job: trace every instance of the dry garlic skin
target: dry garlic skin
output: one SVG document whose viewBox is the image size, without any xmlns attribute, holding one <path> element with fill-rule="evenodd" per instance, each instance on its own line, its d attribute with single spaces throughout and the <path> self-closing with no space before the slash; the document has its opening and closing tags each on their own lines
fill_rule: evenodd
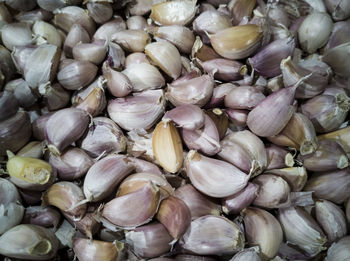
<svg viewBox="0 0 350 261">
<path fill-rule="evenodd" d="M 45 184 L 50 181 L 50 179 L 52 176 L 52 169 L 51 165 L 44 161 L 39 159 L 24 157 L 14 156 L 8 160 L 7 165 L 7 169 L 10 176 L 31 183 L 41 184 Z"/>
</svg>

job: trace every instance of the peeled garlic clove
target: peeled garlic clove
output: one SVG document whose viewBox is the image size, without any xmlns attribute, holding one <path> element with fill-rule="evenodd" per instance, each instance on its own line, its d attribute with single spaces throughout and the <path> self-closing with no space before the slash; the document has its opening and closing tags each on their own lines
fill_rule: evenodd
<svg viewBox="0 0 350 261">
<path fill-rule="evenodd" d="M 183 149 L 181 139 L 177 130 L 173 123 L 168 121 L 162 121 L 158 123 L 153 133 L 152 144 L 153 152 L 155 157 L 160 165 L 166 170 L 172 173 L 175 173 L 181 168 L 183 160 Z"/>
<path fill-rule="evenodd" d="M 67 108 L 58 111 L 53 114 L 49 119 L 46 124 L 46 130 L 45 128 L 46 135 L 46 139 L 48 143 L 48 148 L 52 153 L 60 155 L 61 152 L 72 143 L 77 140 L 83 135 L 85 131 L 88 126 L 90 120 L 89 115 L 86 111 L 80 109 L 72 108 Z"/>
<path fill-rule="evenodd" d="M 243 64 L 241 62 L 229 60 L 228 59 L 216 58 L 218 59 L 214 59 L 202 62 L 198 62 L 205 72 L 212 75 L 215 79 L 223 81 L 233 81 L 241 79 L 245 68 Z"/>
<path fill-rule="evenodd" d="M 70 94 L 66 89 L 62 88 L 60 84 L 56 83 L 52 85 L 48 83 L 48 84 L 39 86 L 39 93 L 43 96 L 43 100 L 45 104 L 50 111 L 57 110 L 63 108 L 67 106 L 70 100 Z"/>
<path fill-rule="evenodd" d="M 2 91 L 4 92 L 0 92 L 0 121 L 6 120 L 17 113 L 19 106 L 18 102 L 14 95 L 9 91 Z"/>
<path fill-rule="evenodd" d="M 34 141 L 30 142 L 26 145 L 19 151 L 17 152 L 16 156 L 35 158 L 40 159 L 43 157 L 45 146 L 44 142 L 37 141 Z"/>
<path fill-rule="evenodd" d="M 78 24 L 85 28 L 91 37 L 94 33 L 96 28 L 95 24 L 93 20 L 89 15 L 83 8 L 76 6 L 68 6 L 66 7 L 62 7 L 64 8 L 58 10 L 54 17 L 53 22 L 55 25 L 67 32 L 69 32 L 71 28 L 74 24 Z"/>
<path fill-rule="evenodd" d="M 151 89 L 159 89 L 165 85 L 165 79 L 156 67 L 148 63 L 141 63 L 137 63 L 129 65 L 126 69 L 121 72 L 126 75 L 129 80 L 132 87 L 133 91 L 141 91 Z"/>
<path fill-rule="evenodd" d="M 187 185 L 182 186 L 175 190 L 175 196 L 183 201 L 188 207 L 190 211 L 192 220 L 196 219 L 203 216 L 210 215 L 220 215 L 221 209 L 220 205 L 215 202 L 215 201 L 204 195 L 197 190 L 190 184 L 185 184 Z"/>
<path fill-rule="evenodd" d="M 112 261 L 117 260 L 119 254 L 124 248 L 124 243 L 118 242 L 106 242 L 98 240 L 93 240 L 82 238 L 73 238 L 73 250 L 78 259 L 84 261 Z"/>
<path fill-rule="evenodd" d="M 97 40 L 91 43 L 78 43 L 73 47 L 72 51 L 74 59 L 84 61 L 88 61 L 97 65 L 101 64 L 104 60 L 106 56 L 107 52 L 107 47 L 105 41 L 99 40 Z"/>
<path fill-rule="evenodd" d="M 158 207 L 160 199 L 160 191 L 155 185 L 149 182 L 140 189 L 134 192 L 116 198 L 112 200 L 105 204 L 103 209 L 101 213 L 103 218 L 117 227 L 120 227 L 126 229 L 131 229 L 135 227 L 140 226 L 149 222 L 157 212 Z M 131 208 L 130 205 L 131 201 L 133 204 Z"/>
<path fill-rule="evenodd" d="M 210 41 L 215 51 L 220 55 L 225 58 L 232 59 L 240 59 L 245 58 L 252 54 L 261 44 L 264 32 L 260 26 L 253 24 L 246 24 L 248 25 L 243 25 L 231 27 L 221 30 L 214 34 L 209 36 Z"/>
<path fill-rule="evenodd" d="M 257 195 L 253 203 L 256 207 L 257 206 L 270 209 L 273 208 L 279 208 L 290 205 L 290 188 L 287 182 L 283 178 L 273 175 L 267 174 L 263 174 L 253 179 L 253 183 L 258 185 L 259 189 Z"/>
<path fill-rule="evenodd" d="M 144 160 L 134 157 L 128 157 L 128 160 L 134 165 L 135 169 L 136 172 L 139 173 L 143 172 L 156 174 L 160 176 L 162 176 L 162 172 L 161 171 L 157 165 L 148 161 Z"/>
<path fill-rule="evenodd" d="M 65 53 L 68 57 L 73 57 L 73 52 L 72 54 L 73 48 L 74 46 L 80 42 L 85 43 L 91 42 L 90 41 L 90 37 L 88 32 L 79 24 L 74 24 L 70 29 L 65 39 L 63 48 Z"/>
<path fill-rule="evenodd" d="M 225 97 L 225 106 L 229 108 L 236 109 L 252 109 L 263 100 L 265 99 L 265 95 L 261 94 L 263 93 L 255 87 L 249 86 L 241 86 L 236 88 L 235 88 L 228 93 Z"/>
<path fill-rule="evenodd" d="M 288 167 L 290 168 L 285 168 L 268 170 L 264 173 L 267 174 L 274 174 L 274 175 L 282 177 L 285 181 L 287 181 L 292 191 L 301 191 L 305 185 L 307 181 L 308 176 L 305 167 Z"/>
<path fill-rule="evenodd" d="M 260 248 L 258 247 L 253 247 L 251 248 L 245 249 L 241 251 L 234 255 L 234 257 L 229 261 L 242 261 L 246 260 L 255 261 L 261 261 L 261 259 L 259 255 L 260 251 Z"/>
<path fill-rule="evenodd" d="M 161 199 L 166 198 L 172 195 L 174 195 L 174 189 L 168 182 L 164 176 L 155 173 L 149 172 L 151 173 L 141 173 L 143 172 L 139 173 L 133 174 L 125 178 L 123 181 L 120 185 L 117 192 L 117 197 L 123 196 L 137 191 L 137 190 L 141 189 L 146 185 L 151 182 L 153 184 L 160 190 L 160 193 Z"/>
<path fill-rule="evenodd" d="M 287 240 L 291 243 L 297 245 L 301 249 L 311 256 L 315 256 L 324 249 L 323 245 L 327 242 L 327 239 L 319 226 L 313 218 L 306 211 L 301 208 L 297 207 L 291 207 L 279 209 L 279 213 L 278 218 L 280 222 L 285 236 Z"/>
<path fill-rule="evenodd" d="M 332 246 L 328 248 L 327 253 L 327 255 L 324 260 L 327 261 L 345 261 L 349 259 L 350 257 L 349 244 L 350 246 L 350 236 L 345 236 L 347 237 L 344 237 L 337 242 L 332 244 Z"/>
<path fill-rule="evenodd" d="M 55 209 L 50 207 L 44 208 L 40 206 L 31 206 L 26 208 L 24 217 L 22 223 L 27 224 L 31 224 L 40 226 L 48 228 L 53 227 L 55 231 L 56 230 L 60 222 L 61 216 L 59 212 Z"/>
<path fill-rule="evenodd" d="M 111 4 L 107 2 L 88 2 L 87 4 L 87 8 L 91 17 L 96 23 L 101 24 L 105 23 L 106 22 L 112 18 L 113 14 L 113 9 Z"/>
<path fill-rule="evenodd" d="M 239 192 L 230 196 L 226 197 L 221 200 L 223 212 L 228 215 L 237 214 L 238 214 L 244 209 L 250 205 L 258 195 L 259 186 L 255 183 L 251 183 L 249 182 L 245 188 Z"/>
<path fill-rule="evenodd" d="M 327 51 L 324 55 L 322 59 L 322 60 L 330 66 L 336 74 L 343 77 L 347 77 L 348 74 L 349 76 L 350 69 L 350 65 L 349 61 L 344 57 L 348 57 L 348 56 L 350 52 L 350 44 L 349 42 L 337 46 Z"/>
<path fill-rule="evenodd" d="M 59 247 L 59 242 L 55 235 L 51 230 L 39 226 L 33 225 L 23 224 L 14 227 L 8 231 L 0 237 L 0 254 L 10 257 L 22 259 L 37 260 L 47 260 L 52 258 L 56 256 L 56 253 Z"/>
<path fill-rule="evenodd" d="M 273 77 L 278 76 L 281 72 L 280 66 L 281 60 L 286 58 L 292 54 L 294 50 L 295 46 L 295 39 L 292 37 L 276 40 L 272 42 L 260 50 L 257 54 L 250 58 L 249 57 L 249 62 L 252 67 L 258 72 L 262 75 L 266 77 Z"/>
<path fill-rule="evenodd" d="M 153 31 L 154 36 L 168 41 L 174 45 L 181 53 L 190 54 L 194 43 L 195 39 L 193 32 L 191 30 L 184 26 L 178 25 L 172 25 L 168 26 L 163 26 L 156 28 L 154 32 Z"/>
<path fill-rule="evenodd" d="M 117 32 L 112 35 L 111 38 L 112 41 L 120 45 L 125 51 L 132 52 L 142 52 L 145 50 L 145 46 L 151 41 L 150 37 L 148 33 L 142 30 L 123 30 L 118 32 Z"/>
<path fill-rule="evenodd" d="M 150 129 L 154 124 L 161 116 L 164 112 L 165 102 L 163 90 L 148 90 L 140 93 L 135 93 L 131 96 L 124 98 L 120 98 L 110 101 L 107 108 L 108 113 L 111 119 L 117 123 L 121 127 L 126 130 L 141 129 Z"/>
<path fill-rule="evenodd" d="M 106 23 L 105 23 L 98 28 L 93 36 L 93 39 L 106 40 L 111 39 L 111 37 L 113 34 L 126 29 L 126 24 L 122 17 L 116 15 L 112 20 Z"/>
<path fill-rule="evenodd" d="M 346 217 L 343 211 L 340 207 L 333 203 L 329 201 L 325 200 L 320 200 L 316 202 L 315 206 L 316 220 L 320 225 L 327 236 L 329 244 L 345 236 L 347 233 Z"/>
<path fill-rule="evenodd" d="M 71 62 L 59 70 L 57 75 L 57 79 L 61 85 L 65 88 L 69 90 L 77 90 L 82 88 L 86 86 L 92 82 L 95 78 L 98 69 L 96 65 L 87 61 L 70 60 Z"/>
<path fill-rule="evenodd" d="M 293 155 L 287 150 L 286 150 L 281 147 L 271 144 L 270 144 L 266 146 L 267 162 L 266 170 L 276 169 L 288 167 L 293 167 L 294 163 Z"/>
<path fill-rule="evenodd" d="M 250 176 L 242 172 L 237 168 L 231 164 L 220 160 L 214 159 L 201 155 L 195 151 L 190 151 L 187 156 L 185 162 L 185 166 L 186 172 L 192 183 L 194 187 L 203 193 L 209 196 L 220 198 L 229 196 L 234 194 L 240 191 L 246 186 Z"/>
<path fill-rule="evenodd" d="M 77 205 L 81 201 L 85 199 L 83 192 L 77 185 L 72 182 L 61 181 L 54 184 L 47 190 L 45 192 L 42 198 L 42 205 L 44 206 L 51 205 L 56 207 L 62 211 L 74 217 L 75 220 L 79 220 L 83 217 L 86 212 L 87 205 L 83 204 Z"/>
<path fill-rule="evenodd" d="M 59 63 L 60 50 L 57 46 L 53 45 L 46 44 L 42 44 L 37 48 L 29 55 L 24 68 L 24 77 L 29 86 L 34 87 L 34 88 L 38 87 L 42 84 L 47 84 L 48 81 L 53 82 L 54 78 L 55 78 Z"/>
<path fill-rule="evenodd" d="M 248 207 L 242 211 L 242 215 L 244 220 L 245 230 L 248 243 L 252 246 L 257 245 L 259 246 L 261 255 L 264 259 L 270 259 L 275 257 L 283 240 L 283 232 L 281 226 L 278 221 L 273 215 L 266 211 L 258 208 Z"/>
<path fill-rule="evenodd" d="M 186 104 L 188 105 L 181 105 L 171 110 L 166 112 L 163 118 L 163 120 L 170 120 L 174 122 L 177 126 L 185 129 L 192 130 L 198 129 L 202 127 L 204 123 L 204 114 L 202 110 L 197 106 L 190 104 Z"/>
<path fill-rule="evenodd" d="M 7 24 L 1 27 L 1 34 L 2 42 L 5 46 L 7 48 L 12 51 L 15 48 L 13 47 L 29 45 L 32 43 L 32 32 L 30 28 L 30 26 L 25 23 L 10 23 L 12 24 Z"/>
<path fill-rule="evenodd" d="M 210 99 L 212 95 L 214 86 L 214 81 L 211 76 L 207 75 L 203 75 L 189 80 L 185 82 L 174 85 L 170 84 L 167 91 L 167 97 L 172 104 L 176 106 L 187 104 L 192 104 L 197 105 L 202 108 Z"/>
<path fill-rule="evenodd" d="M 169 2 L 164 2 L 152 5 L 150 18 L 157 24 L 164 25 L 186 25 L 192 20 L 195 15 L 197 9 L 196 6 L 196 0 L 188 0 L 184 1 L 177 0 Z"/>
<path fill-rule="evenodd" d="M 186 129 L 182 129 L 182 137 L 184 142 L 188 148 L 193 150 L 197 150 L 206 154 L 207 155 L 213 155 L 219 152 L 221 147 L 219 143 L 220 139 L 218 130 L 214 122 L 208 115 L 204 115 L 204 125 L 201 129 L 191 130 Z"/>
<path fill-rule="evenodd" d="M 131 231 L 125 233 L 126 243 L 130 246 L 134 253 L 141 257 L 146 258 L 152 258 L 157 257 L 166 253 L 171 249 L 171 243 L 173 239 L 169 234 L 166 229 L 162 224 L 157 222 L 154 222 L 149 224 L 141 226 Z"/>
<path fill-rule="evenodd" d="M 340 204 L 344 202 L 346 198 L 350 197 L 350 175 L 348 169 L 343 169 L 345 170 L 340 170 L 322 173 L 323 174 L 317 174 L 311 177 L 307 182 L 304 188 L 305 191 L 314 191 L 314 196 L 320 199 L 330 200 L 335 203 Z"/>
<path fill-rule="evenodd" d="M 32 28 L 33 33 L 37 44 L 46 43 L 54 45 L 58 46 L 56 47 L 61 47 L 62 43 L 62 38 L 60 34 L 56 28 L 52 25 L 46 22 L 42 21 L 38 20 L 40 21 L 35 21 L 35 22 Z"/>
<path fill-rule="evenodd" d="M 225 218 L 220 216 L 206 215 L 208 216 L 201 217 L 191 222 L 190 226 L 179 242 L 181 248 L 195 254 L 204 255 L 232 254 L 241 250 L 244 248 L 244 236 L 241 230 L 236 224 Z"/>
<path fill-rule="evenodd" d="M 133 171 L 134 167 L 128 163 L 126 157 L 121 155 L 113 155 L 113 154 L 96 162 L 89 170 L 84 180 L 84 192 L 85 196 L 89 201 L 96 202 L 101 200 L 105 198 L 110 195 L 123 179 Z"/>
<path fill-rule="evenodd" d="M 81 177 L 86 174 L 89 169 L 93 164 L 93 160 L 81 149 L 72 147 L 73 148 L 68 148 L 59 156 L 55 156 L 54 154 L 50 154 L 49 161 L 52 166 L 57 170 L 58 177 L 62 180 L 72 180 L 77 179 Z"/>
<path fill-rule="evenodd" d="M 305 156 L 299 155 L 298 160 L 300 160 L 306 169 L 313 171 L 327 171 L 341 169 L 346 168 L 349 164 L 347 156 L 345 152 L 342 148 L 336 141 L 328 140 L 321 140 L 317 149 L 314 153 Z"/>
</svg>

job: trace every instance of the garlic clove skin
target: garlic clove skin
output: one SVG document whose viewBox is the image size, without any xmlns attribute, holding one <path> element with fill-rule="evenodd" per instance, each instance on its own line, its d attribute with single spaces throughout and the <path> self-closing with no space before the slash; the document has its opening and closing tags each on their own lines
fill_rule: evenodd
<svg viewBox="0 0 350 261">
<path fill-rule="evenodd" d="M 350 257 L 349 245 L 350 243 L 350 238 L 349 236 L 345 236 L 347 237 L 344 237 L 337 242 L 332 244 L 330 248 L 328 248 L 327 252 L 327 256 L 325 257 L 325 261 L 345 261 L 349 259 Z"/>
<path fill-rule="evenodd" d="M 47 260 L 53 258 L 56 254 L 59 247 L 59 242 L 56 236 L 51 230 L 44 228 L 40 226 L 25 224 L 21 224 L 12 228 L 0 237 L 0 253 L 3 255 L 14 258 L 33 260 Z"/>
<path fill-rule="evenodd" d="M 280 224 L 276 218 L 271 214 L 263 209 L 248 207 L 242 211 L 243 218 L 245 227 L 245 231 L 248 243 L 252 246 L 257 245 L 259 246 L 262 259 L 265 260 L 275 257 L 283 240 L 283 232 Z"/>
<path fill-rule="evenodd" d="M 220 216 L 209 215 L 198 218 L 191 222 L 190 226 L 179 242 L 181 248 L 195 254 L 204 255 L 232 254 L 243 249 L 244 245 L 244 235 L 237 225 L 226 218 Z"/>
<path fill-rule="evenodd" d="M 204 194 L 213 197 L 220 198 L 229 196 L 234 194 L 238 192 L 243 189 L 246 185 L 250 176 L 244 173 L 234 166 L 224 161 L 214 159 L 201 155 L 197 152 L 192 150 L 187 155 L 185 162 L 185 170 L 193 185 L 193 186 Z"/>
</svg>

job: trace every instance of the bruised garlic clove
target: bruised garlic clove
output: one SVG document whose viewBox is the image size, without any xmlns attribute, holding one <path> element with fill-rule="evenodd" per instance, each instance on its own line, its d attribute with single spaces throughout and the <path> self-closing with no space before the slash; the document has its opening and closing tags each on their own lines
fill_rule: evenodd
<svg viewBox="0 0 350 261">
<path fill-rule="evenodd" d="M 220 198 L 229 196 L 234 194 L 240 191 L 246 186 L 250 176 L 242 172 L 234 166 L 226 162 L 219 160 L 214 159 L 201 155 L 195 151 L 190 151 L 187 156 L 185 162 L 185 166 L 186 172 L 192 183 L 196 189 L 209 196 Z"/>
<path fill-rule="evenodd" d="M 185 233 L 191 222 L 191 213 L 187 205 L 180 199 L 176 197 L 170 196 L 162 201 L 157 212 L 156 219 L 166 227 L 170 235 L 176 240 L 177 240 Z"/>
<path fill-rule="evenodd" d="M 83 43 L 87 43 L 90 42 L 90 37 L 88 32 L 79 24 L 74 24 L 70 29 L 68 33 L 64 42 L 64 47 L 63 47 L 65 54 L 69 57 L 73 57 L 73 50 L 74 46 L 78 44 L 79 42 Z"/>
<path fill-rule="evenodd" d="M 228 215 L 235 214 L 239 214 L 240 212 L 251 204 L 257 196 L 258 190 L 259 190 L 259 186 L 257 184 L 249 182 L 245 188 L 239 192 L 233 195 L 226 197 L 221 200 L 223 212 Z"/>
<path fill-rule="evenodd" d="M 47 122 L 45 131 L 49 149 L 52 153 L 60 155 L 63 149 L 64 149 L 72 143 L 77 140 L 83 135 L 85 131 L 88 126 L 90 120 L 89 115 L 86 111 L 80 109 L 72 108 L 67 108 L 56 112 L 51 116 Z"/>
<path fill-rule="evenodd" d="M 268 170 L 264 173 L 267 174 L 274 174 L 274 175 L 282 177 L 285 181 L 287 181 L 292 191 L 301 191 L 305 185 L 307 181 L 308 177 L 307 171 L 306 171 L 305 167 L 291 167 L 287 168 L 277 169 Z"/>
<path fill-rule="evenodd" d="M 196 4 L 197 0 L 188 0 L 184 1 L 177 0 L 169 2 L 164 2 L 152 5 L 150 18 L 157 24 L 164 25 L 186 25 L 192 20 L 195 15 L 197 9 Z"/>
<path fill-rule="evenodd" d="M 0 254 L 10 257 L 22 259 L 37 260 L 47 260 L 55 257 L 59 246 L 59 242 L 55 235 L 51 230 L 44 228 L 40 226 L 25 224 L 21 224 L 9 230 L 4 234 L 0 238 Z"/>
<path fill-rule="evenodd" d="M 297 207 L 289 207 L 285 208 L 279 209 L 279 213 L 278 218 L 280 222 L 285 236 L 287 241 L 291 243 L 296 245 L 310 256 L 315 256 L 324 249 L 324 244 L 328 241 L 324 234 L 322 230 L 313 218 L 306 211 L 301 208 Z"/>
<path fill-rule="evenodd" d="M 118 257 L 124 248 L 124 243 L 118 242 L 106 242 L 98 240 L 93 240 L 82 238 L 73 238 L 73 249 L 75 254 L 79 260 L 86 261 L 111 261 L 118 260 Z"/>
<path fill-rule="evenodd" d="M 79 206 L 80 201 L 84 200 L 84 196 L 83 192 L 80 187 L 75 184 L 71 182 L 61 181 L 54 184 L 47 190 L 45 192 L 42 198 L 42 206 L 46 206 L 51 205 L 56 207 L 62 211 L 74 217 L 74 220 L 79 220 L 83 217 L 86 212 L 87 204 L 80 204 Z"/>
<path fill-rule="evenodd" d="M 159 188 L 155 186 L 152 182 L 148 182 L 140 189 L 134 192 L 115 198 L 104 205 L 103 209 L 101 212 L 102 218 L 119 228 L 130 229 L 140 226 L 149 222 L 153 217 L 156 214 L 160 200 L 160 193 Z M 131 208 L 129 203 L 132 202 L 133 206 Z"/>
<path fill-rule="evenodd" d="M 275 257 L 283 240 L 283 232 L 281 226 L 278 221 L 273 215 L 266 211 L 258 208 L 248 207 L 242 211 L 242 214 L 244 222 L 246 235 L 249 245 L 253 246 L 258 245 L 260 249 L 261 254 L 264 260 L 269 259 Z"/>
<path fill-rule="evenodd" d="M 201 128 L 204 124 L 204 114 L 202 110 L 197 106 L 190 104 L 186 104 L 188 105 L 181 105 L 171 110 L 166 112 L 163 118 L 164 121 L 170 120 L 174 122 L 178 127 L 190 130 L 193 130 Z"/>
<path fill-rule="evenodd" d="M 328 243 L 332 243 L 338 239 L 344 237 L 347 233 L 346 217 L 343 211 L 340 207 L 333 203 L 329 201 L 325 200 L 320 200 L 315 203 L 315 207 L 316 219 L 320 225 L 327 236 L 328 240 Z"/>
<path fill-rule="evenodd" d="M 281 147 L 271 144 L 270 144 L 266 146 L 267 162 L 266 170 L 276 169 L 288 167 L 293 167 L 294 163 L 293 155 L 287 150 L 286 150 Z"/>
<path fill-rule="evenodd" d="M 332 246 L 328 248 L 327 253 L 327 255 L 324 260 L 327 261 L 345 261 L 349 259 L 350 257 L 349 244 L 350 246 L 350 236 L 345 236 L 347 237 L 344 237 L 337 242 L 332 244 Z"/>
<path fill-rule="evenodd" d="M 173 239 L 169 234 L 166 229 L 162 224 L 157 222 L 154 222 L 149 224 L 138 227 L 131 231 L 125 233 L 126 242 L 137 255 L 144 258 L 152 258 L 157 257 L 166 253 L 171 249 L 171 243 Z"/>
<path fill-rule="evenodd" d="M 2 42 L 6 48 L 7 48 L 12 51 L 15 48 L 13 47 L 29 45 L 32 43 L 32 32 L 29 25 L 24 23 L 10 23 L 12 24 L 7 24 L 2 27 L 1 30 L 1 34 Z"/>
<path fill-rule="evenodd" d="M 209 215 L 198 218 L 191 222 L 190 226 L 179 242 L 181 248 L 195 254 L 204 255 L 232 254 L 241 250 L 244 248 L 244 235 L 237 225 L 226 218 L 220 216 Z"/>
<path fill-rule="evenodd" d="M 183 201 L 188 207 L 190 211 L 192 220 L 196 219 L 203 216 L 210 215 L 220 215 L 221 209 L 220 205 L 213 200 L 197 191 L 191 184 L 187 184 L 182 186 L 175 190 L 175 196 Z"/>
<path fill-rule="evenodd" d="M 123 30 L 113 34 L 111 37 L 111 41 L 115 42 L 121 46 L 125 51 L 132 52 L 142 52 L 145 50 L 145 46 L 151 41 L 150 37 L 148 33 L 142 30 Z"/>
</svg>

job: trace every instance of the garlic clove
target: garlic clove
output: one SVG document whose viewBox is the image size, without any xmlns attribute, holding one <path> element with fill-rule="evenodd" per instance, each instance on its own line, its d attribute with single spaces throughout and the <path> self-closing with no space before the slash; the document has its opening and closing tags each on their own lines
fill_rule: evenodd
<svg viewBox="0 0 350 261">
<path fill-rule="evenodd" d="M 196 35 L 196 39 L 193 45 L 191 53 L 191 57 L 199 59 L 201 61 L 207 61 L 218 58 L 222 58 L 213 48 L 203 43 L 200 37 Z"/>
<path fill-rule="evenodd" d="M 345 236 L 347 237 L 344 237 L 337 242 L 332 244 L 330 248 L 328 248 L 327 252 L 327 256 L 325 257 L 325 261 L 344 261 L 350 258 L 349 243 L 350 245 L 350 238 L 349 236 Z"/>
<path fill-rule="evenodd" d="M 347 77 L 348 74 L 349 76 L 350 68 L 350 64 L 348 60 L 345 58 L 349 56 L 350 50 L 350 43 L 348 42 L 343 44 L 342 44 L 335 47 L 327 51 L 322 58 L 323 62 L 327 63 L 333 70 L 336 74 L 343 77 Z"/>
<path fill-rule="evenodd" d="M 121 47 L 117 44 L 112 42 L 109 42 L 108 47 L 107 61 L 109 66 L 111 66 L 113 69 L 120 70 L 124 67 L 125 63 L 125 53 Z"/>
<path fill-rule="evenodd" d="M 148 161 L 140 159 L 141 158 L 132 157 L 128 157 L 128 160 L 134 165 L 136 173 L 140 173 L 144 172 L 149 173 L 156 174 L 160 176 L 162 176 L 163 175 L 161 171 L 157 165 Z"/>
<path fill-rule="evenodd" d="M 62 38 L 60 34 L 56 28 L 52 25 L 46 22 L 42 21 L 38 20 L 40 21 L 35 21 L 35 22 L 32 28 L 32 31 L 36 40 L 36 43 L 39 44 L 46 43 L 50 44 L 55 45 L 60 48 L 62 44 Z"/>
<path fill-rule="evenodd" d="M 332 17 L 335 21 L 344 20 L 350 17 L 350 12 L 349 10 L 350 6 L 350 2 L 348 1 L 330 0 L 326 0 L 324 1 L 328 11 L 331 15 Z"/>
<path fill-rule="evenodd" d="M 16 156 L 26 157 L 40 159 L 43 157 L 45 145 L 44 142 L 36 141 L 32 141 L 25 145 L 21 150 L 17 152 Z"/>
<path fill-rule="evenodd" d="M 103 75 L 106 80 L 106 82 L 107 88 L 112 95 L 119 98 L 127 96 L 133 89 L 133 87 L 130 80 L 129 79 L 126 75 L 122 73 L 112 69 L 108 64 L 109 63 L 104 63 L 102 69 L 103 71 Z"/>
<path fill-rule="evenodd" d="M 18 79 L 12 80 L 8 82 L 5 86 L 4 90 L 7 91 L 12 92 L 15 98 L 18 102 L 21 107 L 26 108 L 27 108 L 33 105 L 38 99 L 38 94 L 36 89 L 35 91 L 35 88 L 29 86 L 27 82 L 24 79 L 20 78 Z"/>
<path fill-rule="evenodd" d="M 242 261 L 246 260 L 255 261 L 261 261 L 261 259 L 259 255 L 260 251 L 259 247 L 251 247 L 253 248 L 248 248 L 241 251 L 234 255 L 234 257 L 229 261 Z"/>
<path fill-rule="evenodd" d="M 140 52 L 134 52 L 130 54 L 126 57 L 125 64 L 125 68 L 127 68 L 134 64 L 146 63 L 150 64 L 148 59 L 146 55 L 144 53 Z"/>
<path fill-rule="evenodd" d="M 126 24 L 122 17 L 117 15 L 115 15 L 113 19 L 108 22 L 105 23 L 98 28 L 94 34 L 93 37 L 94 40 L 106 40 L 111 39 L 111 36 L 116 33 L 120 31 L 126 30 Z"/>
<path fill-rule="evenodd" d="M 338 143 L 344 150 L 347 154 L 350 153 L 350 147 L 348 135 L 349 135 L 350 127 L 346 127 L 338 130 L 321 135 L 317 137 L 320 140 L 333 140 L 338 142 Z"/>
<path fill-rule="evenodd" d="M 18 190 L 15 185 L 8 180 L 4 178 L 0 178 L 0 205 L 7 205 L 11 203 L 18 202 L 20 203 L 21 202 L 21 198 Z"/>
<path fill-rule="evenodd" d="M 148 33 L 142 30 L 123 30 L 113 34 L 111 37 L 111 41 L 112 41 L 120 45 L 125 51 L 132 52 L 142 52 L 145 50 L 145 46 L 151 41 L 150 37 Z"/>
<path fill-rule="evenodd" d="M 282 177 L 285 181 L 287 181 L 292 191 L 301 191 L 305 185 L 307 181 L 308 177 L 307 171 L 306 171 L 305 167 L 288 167 L 290 168 L 285 168 L 268 170 L 264 173 L 267 174 L 271 174 Z"/>
<path fill-rule="evenodd" d="M 75 60 L 86 61 L 88 61 L 97 65 L 101 64 L 104 60 L 106 56 L 107 52 L 107 45 L 105 41 L 101 40 L 97 40 L 91 43 L 78 43 L 73 47 L 72 52 L 73 56 Z"/>
<path fill-rule="evenodd" d="M 227 131 L 229 122 L 228 120 L 228 116 L 220 109 L 218 108 L 214 108 L 216 109 L 207 110 L 206 113 L 212 120 L 214 123 L 217 129 L 219 137 L 219 139 L 222 139 L 225 135 Z"/>
<path fill-rule="evenodd" d="M 190 104 L 186 104 L 188 105 L 181 105 L 171 110 L 167 111 L 163 117 L 163 120 L 168 121 L 166 120 L 170 120 L 172 121 L 179 127 L 190 130 L 193 130 L 201 128 L 204 124 L 204 114 L 202 110 L 197 106 Z"/>
<path fill-rule="evenodd" d="M 91 17 L 97 24 L 103 24 L 112 18 L 113 14 L 113 8 L 111 4 L 111 3 L 107 2 L 88 2 L 87 5 L 87 10 L 88 10 Z"/>
<path fill-rule="evenodd" d="M 12 51 L 15 48 L 13 47 L 29 45 L 32 43 L 32 32 L 30 28 L 30 26 L 25 23 L 11 23 L 9 24 L 5 24 L 1 29 L 1 34 L 2 42 L 6 48 Z"/>
<path fill-rule="evenodd" d="M 16 98 L 12 93 L 13 92 L 8 91 L 4 90 L 6 91 L 0 92 L 0 121 L 6 120 L 17 113 L 19 106 L 19 104 Z"/>
<path fill-rule="evenodd" d="M 233 24 L 239 24 L 245 16 L 246 17 L 250 17 L 252 14 L 253 9 L 256 4 L 256 0 L 247 0 L 249 1 L 241 0 L 236 0 L 234 1 L 229 1 L 228 7 L 232 15 L 233 20 Z M 272 7 L 269 11 L 273 10 Z"/>
<path fill-rule="evenodd" d="M 266 145 L 267 163 L 266 170 L 277 169 L 289 167 L 293 167 L 294 166 L 294 162 L 293 155 L 287 150 L 284 149 L 284 148 L 271 144 Z"/>
<path fill-rule="evenodd" d="M 88 32 L 79 24 L 74 24 L 70 29 L 68 33 L 64 42 L 64 46 L 63 47 L 64 51 L 68 58 L 69 57 L 73 57 L 73 53 L 72 53 L 74 46 L 80 42 L 85 43 L 91 42 L 90 41 L 90 37 Z"/>
<path fill-rule="evenodd" d="M 26 208 L 22 223 L 27 224 L 31 224 L 49 228 L 53 227 L 54 230 L 56 230 L 61 219 L 61 214 L 56 209 L 49 207 L 44 208 L 40 206 L 31 206 Z"/>
<path fill-rule="evenodd" d="M 215 79 L 223 81 L 233 81 L 241 79 L 244 73 L 245 67 L 241 62 L 229 60 L 228 59 L 216 58 L 218 59 L 213 59 L 206 61 L 200 62 L 199 60 L 197 61 L 204 71 L 212 75 Z"/>
</svg>

